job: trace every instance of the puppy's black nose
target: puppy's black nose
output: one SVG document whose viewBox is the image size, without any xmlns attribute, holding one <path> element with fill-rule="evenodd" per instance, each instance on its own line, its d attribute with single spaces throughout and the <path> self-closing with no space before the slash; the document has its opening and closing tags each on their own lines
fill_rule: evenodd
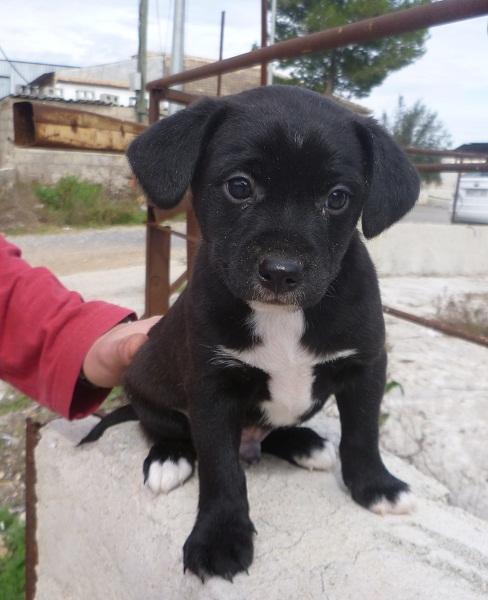
<svg viewBox="0 0 488 600">
<path fill-rule="evenodd" d="M 276 293 L 282 293 L 291 291 L 297 287 L 303 280 L 303 266 L 298 262 L 292 259 L 276 258 L 267 257 L 260 262 L 258 269 L 260 284 Z"/>
</svg>

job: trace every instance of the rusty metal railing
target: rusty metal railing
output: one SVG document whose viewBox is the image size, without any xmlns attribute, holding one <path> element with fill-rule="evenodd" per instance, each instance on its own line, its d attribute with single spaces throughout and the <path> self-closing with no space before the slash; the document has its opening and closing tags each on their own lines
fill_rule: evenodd
<svg viewBox="0 0 488 600">
<path fill-rule="evenodd" d="M 488 0 L 442 0 L 437 2 L 390 13 L 281 42 L 246 53 L 165 77 L 151 82 L 147 85 L 150 95 L 149 120 L 152 124 L 160 118 L 160 102 L 166 100 L 186 105 L 198 99 L 198 95 L 171 89 L 172 85 L 187 83 L 260 65 L 263 73 L 268 62 L 375 40 L 421 29 L 455 22 L 488 14 Z M 187 195 L 184 201 L 175 209 L 169 212 L 149 207 L 148 212 L 146 249 L 147 249 L 145 315 L 163 314 L 168 310 L 170 297 L 187 279 L 191 271 L 199 237 L 199 229 Z M 170 241 L 172 235 L 180 235 L 160 223 L 176 212 L 187 212 L 187 271 L 171 285 L 170 278 Z M 442 172 L 488 171 L 488 156 L 450 151 L 406 148 L 410 154 L 450 157 L 457 159 L 480 159 L 475 163 L 469 162 L 418 164 L 417 168 L 424 172 Z M 426 326 L 428 319 L 415 318 L 412 314 L 412 321 L 423 320 Z M 265 38 L 263 24 L 261 37 Z M 265 85 L 264 75 L 260 84 Z M 396 309 L 388 309 L 390 314 Z M 455 331 L 449 335 L 457 335 Z"/>
</svg>

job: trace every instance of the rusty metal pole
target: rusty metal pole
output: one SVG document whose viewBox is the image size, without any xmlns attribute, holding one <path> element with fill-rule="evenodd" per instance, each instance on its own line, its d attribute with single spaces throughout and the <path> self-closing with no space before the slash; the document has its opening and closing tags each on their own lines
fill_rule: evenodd
<svg viewBox="0 0 488 600">
<path fill-rule="evenodd" d="M 152 89 L 154 90 L 150 90 L 149 115 L 149 124 L 152 124 L 158 121 L 160 116 L 160 107 L 159 107 L 161 96 L 161 91 Z"/>
<path fill-rule="evenodd" d="M 151 221 L 147 223 L 146 244 L 146 273 L 145 308 L 144 316 L 147 317 L 159 314 L 165 314 L 169 308 L 170 284 L 170 263 L 171 227 L 163 227 L 158 224 L 153 214 L 152 215 Z M 154 212 L 153 207 L 148 206 L 148 215 Z"/>
<path fill-rule="evenodd" d="M 440 1 L 393 12 L 300 37 L 287 40 L 240 55 L 156 80 L 148 84 L 148 89 L 156 88 L 160 89 L 179 83 L 193 81 L 250 67 L 272 60 L 295 57 L 314 52 L 329 50 L 349 45 L 377 40 L 386 37 L 398 35 L 424 28 L 446 24 L 488 14 L 488 0 L 440 0 Z"/>
<path fill-rule="evenodd" d="M 223 57 L 224 30 L 225 26 L 225 18 L 226 12 L 222 10 L 221 15 L 220 37 L 219 50 L 219 61 L 221 61 Z M 222 74 L 219 73 L 217 77 L 217 96 L 221 96 Z"/>
<path fill-rule="evenodd" d="M 198 242 L 195 241 L 200 239 L 200 228 L 195 214 L 193 208 L 190 207 L 187 212 L 187 267 L 188 279 L 190 279 L 195 261 L 198 248 Z"/>
<path fill-rule="evenodd" d="M 267 44 L 267 27 L 268 5 L 268 0 L 261 0 L 261 48 L 266 48 Z M 260 86 L 267 86 L 267 70 L 268 62 L 264 60 L 261 64 Z"/>
<path fill-rule="evenodd" d="M 488 336 L 472 334 L 467 333 L 447 323 L 440 321 L 437 319 L 421 317 L 389 306 L 383 305 L 383 312 L 387 314 L 440 332 L 446 335 L 459 338 L 460 339 L 486 347 L 488 347 Z"/>
<path fill-rule="evenodd" d="M 451 172 L 455 173 L 460 172 L 488 172 L 488 162 L 480 162 L 478 163 L 440 163 L 426 164 L 424 163 L 414 164 L 418 171 L 423 172 Z"/>
<path fill-rule="evenodd" d="M 29 418 L 26 421 L 26 453 L 25 464 L 26 468 L 25 491 L 26 522 L 25 535 L 25 596 L 26 600 L 34 600 L 35 597 L 37 578 L 36 568 L 38 560 L 37 535 L 37 513 L 36 506 L 37 502 L 36 485 L 35 450 L 40 437 L 40 425 Z"/>
</svg>

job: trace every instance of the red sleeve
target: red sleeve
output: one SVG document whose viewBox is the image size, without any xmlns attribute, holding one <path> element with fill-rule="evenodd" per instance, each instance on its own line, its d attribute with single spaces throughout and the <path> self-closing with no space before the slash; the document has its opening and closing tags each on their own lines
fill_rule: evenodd
<svg viewBox="0 0 488 600">
<path fill-rule="evenodd" d="M 80 418 L 95 410 L 107 395 L 110 390 L 96 389 L 91 390 L 86 386 L 77 386 L 78 378 L 85 355 L 95 340 L 126 317 L 132 314 L 130 310 L 100 301 L 84 302 L 79 294 L 67 290 L 47 269 L 30 267 L 21 257 L 20 250 L 0 236 L 0 377 L 34 399 L 67 418 Z"/>
</svg>

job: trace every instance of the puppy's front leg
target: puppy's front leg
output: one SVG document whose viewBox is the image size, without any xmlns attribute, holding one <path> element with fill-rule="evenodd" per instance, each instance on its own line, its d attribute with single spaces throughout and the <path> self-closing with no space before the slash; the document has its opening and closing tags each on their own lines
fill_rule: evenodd
<svg viewBox="0 0 488 600">
<path fill-rule="evenodd" d="M 251 564 L 253 556 L 253 534 L 255 530 L 250 518 L 245 476 L 239 461 L 239 450 L 241 431 L 241 411 L 235 400 L 223 398 L 216 394 L 209 394 L 203 402 L 201 397 L 190 410 L 190 420 L 193 440 L 197 451 L 200 490 L 197 520 L 191 533 L 184 546 L 184 568 L 192 571 L 204 581 L 207 576 L 217 575 L 229 580 L 236 574 L 247 569 Z"/>
<path fill-rule="evenodd" d="M 408 513 L 414 508 L 414 500 L 407 484 L 393 476 L 383 464 L 379 449 L 379 416 L 380 406 L 384 391 L 386 376 L 386 353 L 383 353 L 373 364 L 361 367 L 361 371 L 336 395 L 340 416 L 342 432 L 340 446 L 343 479 L 349 489 L 354 500 L 363 506 L 379 514 L 392 513 Z"/>
</svg>

